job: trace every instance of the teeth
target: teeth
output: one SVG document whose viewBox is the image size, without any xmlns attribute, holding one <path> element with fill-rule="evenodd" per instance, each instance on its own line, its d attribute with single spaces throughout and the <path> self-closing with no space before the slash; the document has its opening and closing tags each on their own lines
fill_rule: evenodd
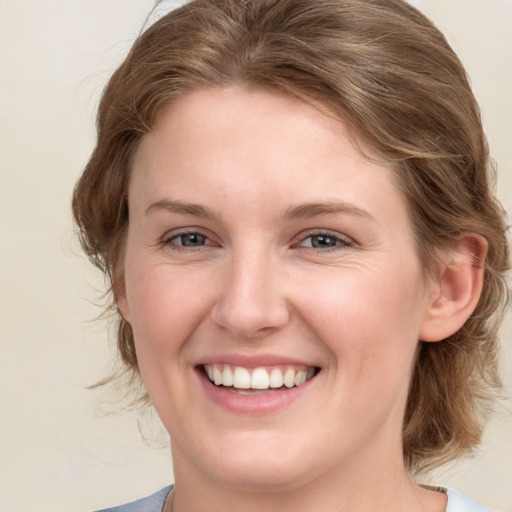
<svg viewBox="0 0 512 512">
<path fill-rule="evenodd" d="M 295 385 L 295 386 L 299 386 L 305 382 L 307 373 L 306 371 L 300 371 L 296 373 L 294 381 Z"/>
<path fill-rule="evenodd" d="M 285 373 L 283 377 L 283 382 L 286 387 L 290 388 L 294 386 L 295 384 L 295 372 L 292 368 L 288 368 Z"/>
<path fill-rule="evenodd" d="M 223 377 L 222 384 L 225 386 L 233 386 L 234 381 L 233 376 L 233 371 L 227 365 L 224 369 L 223 373 Z"/>
<path fill-rule="evenodd" d="M 271 388 L 279 388 L 283 386 L 283 375 L 282 373 L 279 369 L 275 368 L 271 371 L 269 382 Z"/>
<path fill-rule="evenodd" d="M 253 371 L 251 378 L 251 388 L 256 389 L 269 389 L 269 375 L 267 371 L 263 368 L 258 368 Z"/>
<path fill-rule="evenodd" d="M 303 384 L 314 376 L 315 372 L 314 368 L 310 368 L 278 367 L 272 367 L 268 369 L 264 367 L 254 368 L 252 372 L 248 369 L 243 367 L 234 367 L 224 364 L 215 364 L 213 365 L 205 365 L 205 370 L 208 376 L 209 380 L 217 386 L 233 387 L 242 390 L 252 389 L 259 390 L 265 390 L 271 388 L 280 388 L 284 386 L 288 388 L 299 386 Z"/>
<path fill-rule="evenodd" d="M 214 367 L 213 376 L 214 374 L 214 383 L 217 385 L 221 385 L 223 381 L 223 374 L 219 369 L 218 367 Z"/>
<path fill-rule="evenodd" d="M 233 374 L 233 387 L 241 389 L 251 389 L 251 376 L 248 370 L 244 368 L 240 367 L 235 367 Z"/>
</svg>

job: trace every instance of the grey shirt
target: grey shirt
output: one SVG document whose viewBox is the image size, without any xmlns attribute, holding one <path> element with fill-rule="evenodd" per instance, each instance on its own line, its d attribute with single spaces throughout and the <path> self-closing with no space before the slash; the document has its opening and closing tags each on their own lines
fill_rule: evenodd
<svg viewBox="0 0 512 512">
<path fill-rule="evenodd" d="M 169 486 L 152 495 L 127 504 L 102 510 L 96 512 L 162 512 L 163 507 L 167 496 L 173 487 Z M 446 490 L 448 502 L 445 512 L 492 512 L 470 498 L 455 490 L 447 488 Z"/>
</svg>

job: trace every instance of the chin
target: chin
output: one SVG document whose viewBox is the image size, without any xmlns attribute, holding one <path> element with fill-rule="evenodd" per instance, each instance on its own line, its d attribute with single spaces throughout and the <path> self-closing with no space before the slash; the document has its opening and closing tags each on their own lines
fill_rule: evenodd
<svg viewBox="0 0 512 512">
<path fill-rule="evenodd" d="M 257 493 L 262 492 L 280 492 L 291 491 L 301 486 L 307 475 L 298 472 L 296 464 L 262 462 L 253 460 L 249 462 L 234 461 L 234 464 L 223 465 L 214 469 L 213 473 L 216 479 L 220 480 L 231 487 L 237 488 L 241 491 L 249 491 Z"/>
<path fill-rule="evenodd" d="M 291 490 L 303 484 L 311 475 L 310 471 L 305 471 L 308 466 L 302 450 L 290 443 L 283 442 L 281 436 L 257 435 L 252 431 L 236 442 L 225 443 L 230 447 L 221 447 L 214 462 L 205 460 L 205 466 L 209 466 L 207 471 L 217 480 L 223 481 L 227 485 L 233 486 L 246 491 L 251 490 L 255 492 L 282 491 Z"/>
</svg>

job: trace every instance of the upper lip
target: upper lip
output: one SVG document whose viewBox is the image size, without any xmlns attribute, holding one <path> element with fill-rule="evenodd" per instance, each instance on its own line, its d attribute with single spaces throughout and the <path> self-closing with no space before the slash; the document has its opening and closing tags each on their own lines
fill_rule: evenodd
<svg viewBox="0 0 512 512">
<path fill-rule="evenodd" d="M 273 354 L 247 354 L 227 353 L 225 354 L 219 354 L 205 357 L 198 361 L 197 366 L 202 366 L 208 364 L 225 364 L 247 368 L 253 368 L 283 365 L 298 366 L 315 367 L 319 367 L 319 365 L 312 362 L 295 358 L 290 358 L 289 356 Z"/>
</svg>

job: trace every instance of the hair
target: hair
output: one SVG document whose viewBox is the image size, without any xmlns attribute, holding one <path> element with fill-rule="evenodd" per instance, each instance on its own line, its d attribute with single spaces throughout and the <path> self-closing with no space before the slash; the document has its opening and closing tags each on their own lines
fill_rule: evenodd
<svg viewBox="0 0 512 512">
<path fill-rule="evenodd" d="M 498 330 L 509 294 L 504 275 L 508 267 L 505 215 L 493 192 L 493 170 L 478 108 L 465 69 L 441 33 L 426 17 L 402 0 L 195 0 L 165 15 L 138 37 L 124 62 L 111 77 L 100 101 L 97 123 L 97 144 L 73 194 L 73 212 L 82 245 L 90 260 L 108 276 L 111 306 L 116 312 L 115 299 L 124 286 L 124 252 L 129 219 L 127 197 L 133 158 L 144 135 L 151 131 L 158 111 L 182 95 L 201 88 L 239 86 L 270 89 L 321 105 L 350 127 L 360 145 L 394 168 L 397 183 L 406 197 L 415 234 L 419 258 L 426 270 L 435 268 L 437 250 L 467 231 L 485 236 L 488 246 L 484 269 L 484 287 L 476 310 L 458 332 L 439 343 L 422 343 L 411 381 L 403 428 L 403 453 L 406 466 L 413 472 L 421 472 L 472 452 L 480 440 L 486 416 L 501 385 L 498 375 Z M 118 313 L 118 353 L 138 389 L 140 382 L 132 328 Z"/>
</svg>

